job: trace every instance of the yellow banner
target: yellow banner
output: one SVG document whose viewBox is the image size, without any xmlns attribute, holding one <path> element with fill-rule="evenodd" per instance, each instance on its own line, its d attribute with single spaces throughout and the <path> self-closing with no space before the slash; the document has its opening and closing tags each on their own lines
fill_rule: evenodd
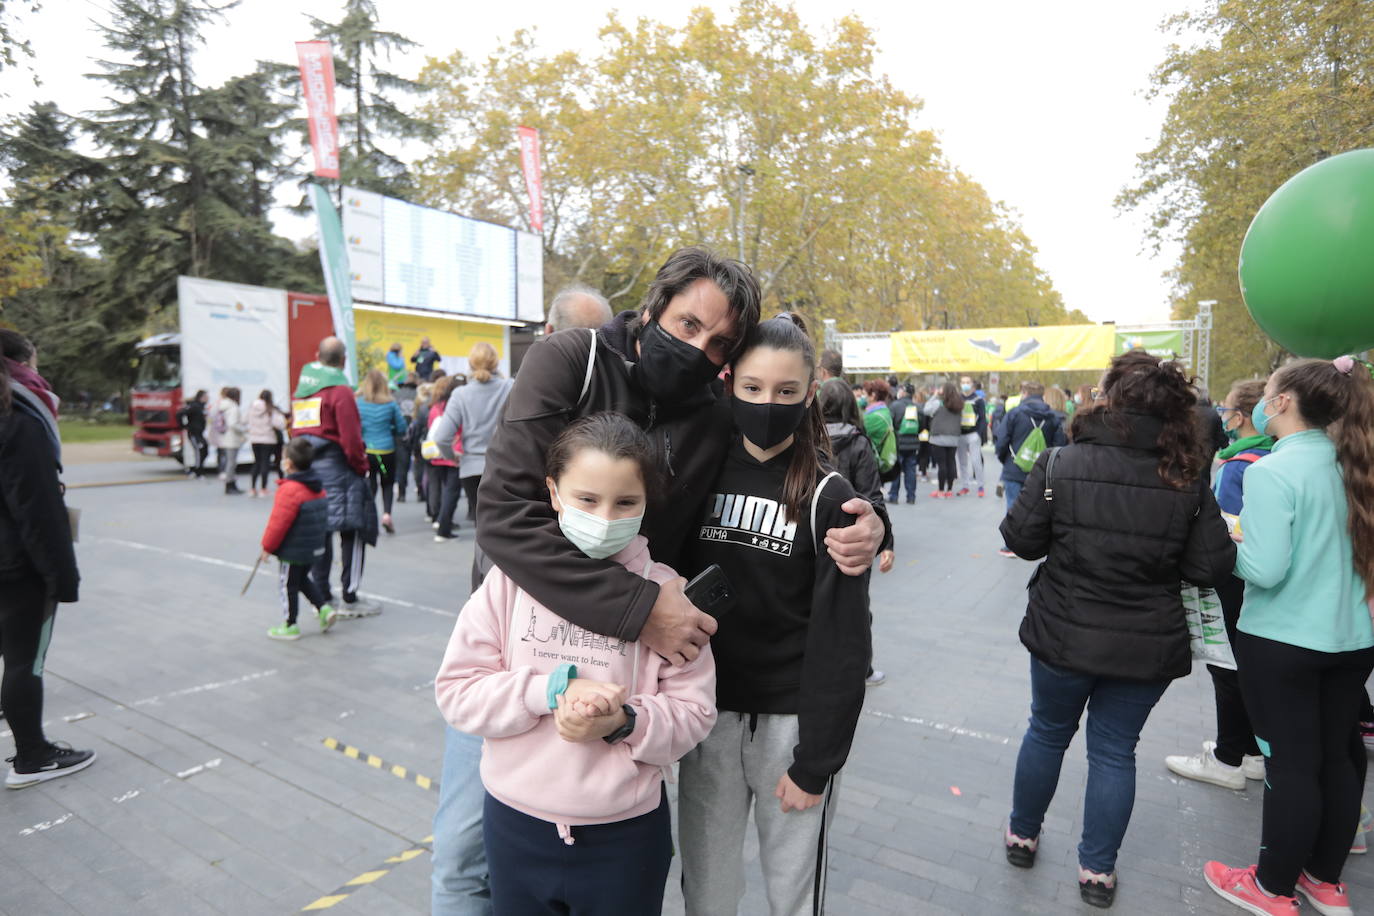
<svg viewBox="0 0 1374 916">
<path fill-rule="evenodd" d="M 460 357 L 466 359 L 472 347 L 481 340 L 493 345 L 500 359 L 504 357 L 505 326 L 479 322 L 473 322 L 433 315 L 412 315 L 376 311 L 358 305 L 355 309 L 356 335 L 359 342 L 368 341 L 374 347 L 382 351 L 388 350 L 393 343 L 400 343 L 405 360 L 418 348 L 420 339 L 428 335 L 433 346 L 443 357 Z"/>
<path fill-rule="evenodd" d="M 1117 333 L 1112 325 L 1072 325 L 989 329 L 960 329 L 893 333 L 891 337 L 892 371 L 897 372 L 1026 372 L 1105 369 L 1114 353 Z"/>
</svg>

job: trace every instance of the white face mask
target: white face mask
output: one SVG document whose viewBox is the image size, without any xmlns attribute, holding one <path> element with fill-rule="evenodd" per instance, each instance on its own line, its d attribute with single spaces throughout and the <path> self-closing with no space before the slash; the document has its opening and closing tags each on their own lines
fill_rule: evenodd
<svg viewBox="0 0 1374 916">
<path fill-rule="evenodd" d="M 603 559 L 611 556 L 626 548 L 639 532 L 643 518 L 643 512 L 633 517 L 611 520 L 568 505 L 558 493 L 555 485 L 553 490 L 563 508 L 559 516 L 560 529 L 571 543 L 588 556 L 595 559 Z"/>
</svg>

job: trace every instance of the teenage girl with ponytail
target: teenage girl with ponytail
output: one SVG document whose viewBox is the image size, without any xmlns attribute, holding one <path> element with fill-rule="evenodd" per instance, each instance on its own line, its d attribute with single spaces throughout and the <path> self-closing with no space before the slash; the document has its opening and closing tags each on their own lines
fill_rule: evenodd
<svg viewBox="0 0 1374 916">
<path fill-rule="evenodd" d="M 870 647 L 866 576 L 843 575 L 824 547 L 824 531 L 853 521 L 840 507 L 855 495 L 849 483 L 820 463 L 830 450 L 817 395 L 815 348 L 800 319 L 785 315 L 760 323 L 749 336 L 730 376 L 731 406 L 737 431 L 691 551 L 693 572 L 718 563 L 738 595 L 734 608 L 722 616 L 711 644 L 717 667 L 717 721 L 707 739 L 681 760 L 679 801 L 684 897 L 688 916 L 736 914 L 744 889 L 743 842 L 753 802 L 770 911 L 776 915 L 824 911 L 826 827 L 834 808 L 835 780 L 848 754 L 863 702 Z"/>
<path fill-rule="evenodd" d="M 1374 636 L 1369 601 L 1374 583 L 1374 383 L 1365 367 L 1346 355 L 1333 361 L 1307 359 L 1293 362 L 1273 374 L 1252 414 L 1257 431 L 1277 439 L 1272 454 L 1247 471 L 1236 574 L 1247 582 L 1235 649 L 1245 703 L 1266 761 L 1267 774 L 1259 864 L 1235 869 L 1212 860 L 1204 868 L 1205 881 L 1220 895 L 1253 914 L 1297 914 L 1296 890 L 1325 916 L 1352 912 L 1340 874 L 1357 828 L 1366 761 L 1357 726 L 1365 682 L 1374 667 Z"/>
</svg>

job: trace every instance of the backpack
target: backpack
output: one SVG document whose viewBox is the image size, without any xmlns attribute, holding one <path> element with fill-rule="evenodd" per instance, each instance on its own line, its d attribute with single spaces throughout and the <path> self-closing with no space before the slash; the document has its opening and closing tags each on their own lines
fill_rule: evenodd
<svg viewBox="0 0 1374 916">
<path fill-rule="evenodd" d="M 921 431 L 920 426 L 920 410 L 914 403 L 906 407 L 897 432 L 901 436 L 919 435 Z"/>
<path fill-rule="evenodd" d="M 217 435 L 222 435 L 227 432 L 227 422 L 223 413 L 217 406 L 211 413 L 211 424 L 213 432 Z"/>
<path fill-rule="evenodd" d="M 1032 420 L 1033 428 L 1018 448 L 1013 457 L 1014 464 L 1024 472 L 1029 473 L 1038 458 L 1047 449 L 1047 443 L 1043 432 L 1044 420 L 1037 424 Z"/>
<path fill-rule="evenodd" d="M 883 440 L 881 447 L 875 450 L 878 462 L 880 480 L 884 483 L 890 483 L 900 472 L 900 466 L 897 461 L 896 436 L 890 427 Z"/>
</svg>

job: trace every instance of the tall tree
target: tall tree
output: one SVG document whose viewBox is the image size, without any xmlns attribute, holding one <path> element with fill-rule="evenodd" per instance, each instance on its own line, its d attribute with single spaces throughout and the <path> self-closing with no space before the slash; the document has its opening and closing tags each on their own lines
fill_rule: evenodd
<svg viewBox="0 0 1374 916">
<path fill-rule="evenodd" d="M 23 7 L 35 12 L 39 6 L 37 0 L 0 0 L 0 71 L 15 66 L 21 58 L 34 56 L 31 43 L 17 34 L 15 27 L 14 8 Z"/>
<path fill-rule="evenodd" d="M 413 177 L 404 161 L 379 145 L 386 140 L 398 141 L 429 136 L 430 126 L 407 111 L 397 99 L 396 93 L 416 94 L 425 91 L 425 85 L 387 69 L 392 53 L 416 47 L 418 43 L 398 33 L 379 29 L 379 16 L 375 0 L 344 0 L 343 18 L 335 22 L 309 17 L 318 38 L 330 40 L 334 53 L 336 82 L 352 105 L 339 115 L 341 135 L 341 182 L 397 197 L 411 197 L 414 192 Z"/>
<path fill-rule="evenodd" d="M 833 317 L 849 328 L 925 327 L 938 289 L 943 313 L 961 322 L 1034 312 L 1046 325 L 1069 319 L 1013 218 L 943 159 L 933 135 L 911 127 L 921 105 L 875 71 L 876 41 L 854 16 L 840 19 L 822 36 L 808 30 L 791 7 L 768 0 L 742 0 L 730 22 L 697 8 L 680 28 L 643 18 L 630 24 L 610 15 L 596 54 L 541 53 L 530 32 L 519 32 L 480 65 L 458 53 L 430 64 L 420 77 L 436 89 L 423 111 L 441 135 L 419 167 L 422 193 L 430 203 L 509 223 L 526 223 L 526 202 L 514 130 L 521 123 L 541 129 L 544 154 L 546 285 L 577 279 L 599 286 L 619 305 L 636 301 L 659 263 L 674 247 L 702 241 L 752 264 L 772 305 L 803 307 L 815 317 Z"/>
<path fill-rule="evenodd" d="M 1199 36 L 1192 45 L 1174 45 L 1150 78 L 1151 95 L 1172 98 L 1157 144 L 1139 157 L 1139 178 L 1117 198 L 1120 208 L 1145 210 L 1151 215 L 1150 242 L 1179 241 L 1183 252 L 1173 272 L 1175 317 L 1193 317 L 1199 300 L 1215 299 L 1212 376 L 1223 383 L 1274 369 L 1286 354 L 1259 330 L 1244 307 L 1236 277 L 1239 252 L 1248 224 L 1269 195 L 1296 172 L 1330 155 L 1369 145 L 1374 116 L 1374 5 L 1356 0 L 1311 3 L 1295 0 L 1211 0 L 1200 9 L 1171 18 L 1163 27 L 1182 36 Z"/>
</svg>

